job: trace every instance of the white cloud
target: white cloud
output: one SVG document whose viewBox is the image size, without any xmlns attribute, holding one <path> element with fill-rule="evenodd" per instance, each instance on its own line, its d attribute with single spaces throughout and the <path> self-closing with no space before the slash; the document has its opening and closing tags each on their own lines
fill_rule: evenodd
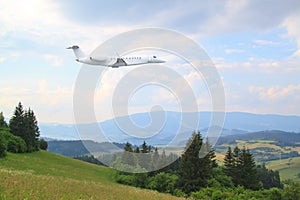
<svg viewBox="0 0 300 200">
<path fill-rule="evenodd" d="M 246 52 L 244 51 L 246 50 L 238 49 L 226 49 L 225 52 L 227 54 L 240 53 Z"/>
<path fill-rule="evenodd" d="M 51 61 L 52 66 L 58 67 L 62 65 L 63 64 L 63 60 L 62 57 L 56 56 L 58 55 L 48 54 L 44 54 L 43 57 L 45 59 Z"/>
<path fill-rule="evenodd" d="M 291 98 L 293 98 L 300 99 L 300 84 L 298 85 L 289 85 L 285 87 L 277 85 L 277 86 L 268 87 L 260 86 L 249 86 L 249 88 L 248 89 L 251 94 L 257 94 L 260 99 L 265 100 L 272 101 L 283 100 L 287 100 Z"/>
<path fill-rule="evenodd" d="M 273 46 L 280 45 L 280 43 L 271 41 L 269 40 L 253 40 L 254 43 L 260 45 L 268 45 Z"/>
<path fill-rule="evenodd" d="M 35 112 L 37 116 L 39 121 L 44 122 L 52 122 L 71 123 L 73 122 L 72 101 L 73 89 L 66 87 L 61 87 L 49 88 L 51 87 L 46 80 L 42 80 L 34 87 L 28 87 L 28 85 L 24 85 L 19 87 L 10 87 L 0 88 L 0 91 L 2 98 L 0 98 L 1 109 L 2 109 L 7 117 L 11 117 L 10 116 L 13 110 L 17 103 L 21 100 L 25 106 L 30 106 Z"/>
<path fill-rule="evenodd" d="M 298 49 L 293 55 L 299 58 L 300 58 L 300 52 L 299 54 L 300 48 L 300 16 L 299 14 L 297 15 L 293 15 L 289 17 L 284 21 L 283 25 L 287 30 L 288 34 L 287 35 L 296 40 L 297 45 Z"/>
<path fill-rule="evenodd" d="M 288 74 L 298 72 L 300 72 L 300 68 L 299 66 L 298 59 L 288 58 L 287 58 L 280 60 L 269 59 L 253 57 L 249 57 L 246 61 L 240 62 L 232 62 L 228 61 L 224 58 L 213 58 L 213 60 L 217 69 L 221 70 L 225 70 L 229 71 L 230 70 L 235 72 L 252 73 L 257 73 L 278 74 Z"/>
<path fill-rule="evenodd" d="M 5 61 L 5 58 L 4 57 L 0 57 L 0 63 Z"/>
</svg>

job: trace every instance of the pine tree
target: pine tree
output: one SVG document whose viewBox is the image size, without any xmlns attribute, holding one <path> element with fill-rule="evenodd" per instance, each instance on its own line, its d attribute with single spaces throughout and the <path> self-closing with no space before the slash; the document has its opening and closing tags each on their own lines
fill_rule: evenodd
<svg viewBox="0 0 300 200">
<path fill-rule="evenodd" d="M 159 168 L 159 164 L 158 166 L 159 162 L 159 155 L 157 147 L 156 147 L 154 151 L 154 153 L 152 157 L 152 165 L 154 170 L 158 170 Z"/>
<path fill-rule="evenodd" d="M 132 146 L 131 144 L 127 142 L 125 145 L 123 154 L 122 155 L 122 159 L 121 157 L 122 163 L 134 166 L 136 165 L 136 160 L 133 154 Z"/>
<path fill-rule="evenodd" d="M 274 171 L 270 169 L 267 169 L 264 163 L 262 165 L 258 165 L 257 168 L 257 176 L 259 181 L 263 184 L 263 188 L 265 189 L 269 189 L 274 187 L 281 188 L 284 186 L 281 183 L 279 173 L 278 171 Z"/>
<path fill-rule="evenodd" d="M 233 152 L 232 152 L 230 147 L 229 147 L 224 160 L 224 170 L 225 174 L 231 177 L 233 182 L 235 186 L 241 185 L 248 189 L 259 189 L 259 182 L 258 182 L 256 166 L 255 161 L 253 156 L 250 152 L 248 148 L 247 150 L 245 147 L 241 150 L 236 146 Z"/>
<path fill-rule="evenodd" d="M 224 171 L 227 176 L 234 177 L 236 168 L 236 163 L 235 158 L 231 149 L 231 147 L 228 147 L 228 149 L 225 156 L 224 161 Z"/>
<path fill-rule="evenodd" d="M 151 166 L 151 155 L 149 150 L 149 146 L 147 145 L 145 141 L 144 141 L 141 148 L 142 148 L 141 151 L 142 154 L 138 156 L 138 162 L 141 167 L 145 169 L 150 170 Z"/>
<path fill-rule="evenodd" d="M 39 129 L 37 120 L 35 115 L 33 111 L 29 108 L 29 110 L 28 111 L 24 110 L 22 105 L 20 101 L 14 112 L 14 114 L 10 121 L 9 126 L 9 127 L 13 135 L 20 136 L 25 142 L 27 147 L 27 151 L 30 152 L 39 150 L 39 144 L 38 140 L 39 136 Z"/>
<path fill-rule="evenodd" d="M 135 147 L 137 148 L 133 151 L 136 153 L 140 153 L 140 151 L 139 147 Z"/>
<path fill-rule="evenodd" d="M 207 155 L 202 158 L 199 157 L 200 150 L 203 144 L 203 140 L 201 136 L 200 132 L 194 132 L 191 139 L 188 142 L 184 154 L 181 156 L 179 168 L 179 179 L 178 186 L 181 187 L 184 192 L 188 194 L 191 192 L 196 191 L 205 186 L 207 181 L 212 175 L 212 171 L 213 161 L 211 158 L 213 154 Z"/>
<path fill-rule="evenodd" d="M 39 136 L 39 130 L 38 123 L 35 116 L 34 112 L 29 108 L 27 112 L 26 110 L 24 116 L 25 134 L 25 138 L 24 139 L 27 145 L 28 150 L 29 152 L 34 151 L 38 151 L 39 149 L 39 144 L 38 140 Z"/>
<path fill-rule="evenodd" d="M 259 189 L 259 184 L 257 177 L 257 173 L 255 161 L 253 156 L 250 152 L 248 148 L 247 151 L 245 147 L 243 147 L 242 151 L 241 149 L 241 154 L 239 157 L 238 161 L 239 165 L 238 166 L 241 170 L 240 176 L 241 175 L 239 183 L 248 189 Z"/>
<path fill-rule="evenodd" d="M 13 115 L 9 122 L 9 127 L 13 135 L 19 136 L 24 139 L 25 137 L 24 119 L 24 114 L 25 114 L 21 103 L 20 101 L 17 107 L 16 107 Z"/>
<path fill-rule="evenodd" d="M 4 117 L 3 112 L 0 112 L 0 128 L 7 128 L 8 126 L 6 122 Z"/>
<path fill-rule="evenodd" d="M 145 140 L 142 145 L 142 149 L 141 152 L 144 153 L 148 153 L 149 152 L 149 148 L 146 143 Z"/>
<path fill-rule="evenodd" d="M 234 152 L 232 152 L 231 147 L 228 147 L 228 149 L 225 156 L 224 161 L 224 171 L 226 175 L 231 177 L 232 178 L 232 182 L 237 186 L 238 185 L 238 181 L 240 178 L 240 169 L 238 169 L 237 162 L 238 157 L 239 155 L 240 149 L 237 147 L 234 148 Z"/>
</svg>

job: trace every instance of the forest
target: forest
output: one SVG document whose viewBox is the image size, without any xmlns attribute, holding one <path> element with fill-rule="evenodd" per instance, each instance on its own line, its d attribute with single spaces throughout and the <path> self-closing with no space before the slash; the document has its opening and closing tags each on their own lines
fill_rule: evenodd
<svg viewBox="0 0 300 200">
<path fill-rule="evenodd" d="M 23 108 L 21 101 L 17 106 L 14 111 L 14 113 L 9 122 L 9 124 L 6 122 L 2 112 L 0 114 L 0 157 L 6 157 L 6 152 L 19 153 L 28 153 L 36 151 L 40 149 L 46 150 L 48 146 L 47 142 L 43 139 L 39 139 L 40 134 L 39 133 L 39 129 L 37 120 L 35 115 L 33 111 L 29 108 L 28 110 Z"/>
<path fill-rule="evenodd" d="M 116 182 L 137 187 L 151 189 L 181 197 L 191 197 L 195 199 L 278 199 L 299 199 L 300 195 L 300 186 L 299 182 L 288 182 L 282 183 L 278 171 L 274 171 L 266 168 L 265 164 L 256 164 L 254 157 L 250 152 L 249 149 L 236 147 L 232 150 L 229 146 L 222 164 L 217 164 L 214 150 L 209 143 L 208 139 L 203 139 L 200 132 L 194 132 L 192 136 L 187 143 L 184 153 L 175 159 L 175 153 L 166 154 L 163 150 L 160 154 L 156 147 L 152 147 L 145 142 L 140 146 L 134 148 L 129 142 L 125 145 L 123 154 L 119 157 L 115 156 L 111 166 L 120 170 L 116 176 Z M 176 160 L 170 165 L 164 167 L 164 164 L 174 159 Z M 199 155 L 202 146 L 204 150 L 204 156 Z M 124 172 L 132 169 L 135 173 Z M 146 154 L 147 156 L 142 156 L 139 154 Z"/>
</svg>

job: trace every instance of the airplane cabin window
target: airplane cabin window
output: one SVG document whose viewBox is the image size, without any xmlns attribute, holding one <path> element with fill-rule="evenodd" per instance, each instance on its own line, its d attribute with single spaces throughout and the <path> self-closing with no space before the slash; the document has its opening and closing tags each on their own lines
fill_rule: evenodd
<svg viewBox="0 0 300 200">
<path fill-rule="evenodd" d="M 156 56 L 153 56 L 153 58 L 156 58 Z"/>
</svg>

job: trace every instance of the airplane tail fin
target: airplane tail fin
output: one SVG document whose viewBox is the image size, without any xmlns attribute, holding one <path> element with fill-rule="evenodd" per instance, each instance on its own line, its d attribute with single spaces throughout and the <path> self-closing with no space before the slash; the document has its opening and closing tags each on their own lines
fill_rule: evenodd
<svg viewBox="0 0 300 200">
<path fill-rule="evenodd" d="M 84 58 L 87 56 L 83 53 L 85 52 L 82 52 L 80 48 L 78 47 L 80 46 L 75 45 L 67 48 L 68 49 L 72 49 L 77 59 Z"/>
</svg>

